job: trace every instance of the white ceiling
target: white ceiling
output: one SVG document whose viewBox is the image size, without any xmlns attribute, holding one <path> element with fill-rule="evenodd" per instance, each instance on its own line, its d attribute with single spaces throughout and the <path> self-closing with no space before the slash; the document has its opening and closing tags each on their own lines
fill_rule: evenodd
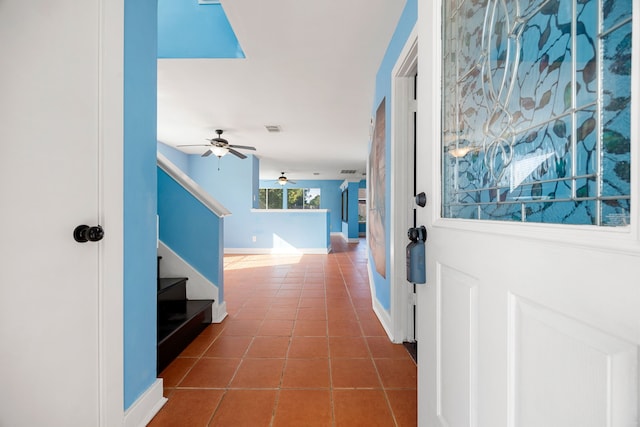
<svg viewBox="0 0 640 427">
<path fill-rule="evenodd" d="M 158 140 L 170 146 L 206 143 L 205 138 L 215 138 L 215 129 L 224 129 L 224 136 L 231 144 L 255 146 L 260 160 L 260 179 L 276 179 L 283 170 L 290 179 L 343 179 L 364 177 L 375 88 L 375 77 L 404 5 L 404 0 L 352 0 L 332 1 L 278 0 L 222 0 L 222 5 L 244 51 L 247 59 L 158 59 Z M 264 125 L 280 125 L 281 133 L 268 133 Z M 188 153 L 203 153 L 206 147 L 181 149 Z M 344 175 L 339 172 L 344 169 L 356 169 L 357 175 Z M 210 156 L 212 165 L 217 165 L 217 158 Z"/>
</svg>

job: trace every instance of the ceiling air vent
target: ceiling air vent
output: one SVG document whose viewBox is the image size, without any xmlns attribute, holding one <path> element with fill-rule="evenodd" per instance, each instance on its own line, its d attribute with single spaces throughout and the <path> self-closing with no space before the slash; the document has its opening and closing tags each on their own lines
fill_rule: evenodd
<svg viewBox="0 0 640 427">
<path fill-rule="evenodd" d="M 220 4 L 220 0 L 198 0 L 198 4 L 203 5 Z"/>
<path fill-rule="evenodd" d="M 269 132 L 274 133 L 281 132 L 282 130 L 280 126 L 278 125 L 265 125 L 266 130 Z"/>
<path fill-rule="evenodd" d="M 339 173 L 344 174 L 355 174 L 356 172 L 356 170 L 348 170 L 344 169 Z"/>
</svg>

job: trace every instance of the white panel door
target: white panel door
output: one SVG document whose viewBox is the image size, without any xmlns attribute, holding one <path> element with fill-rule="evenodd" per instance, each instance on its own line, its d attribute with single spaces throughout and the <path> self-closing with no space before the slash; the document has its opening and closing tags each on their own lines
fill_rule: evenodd
<svg viewBox="0 0 640 427">
<path fill-rule="evenodd" d="M 105 217 L 100 215 L 99 139 L 105 135 L 100 118 L 107 114 L 100 109 L 101 59 L 101 4 L 97 1 L 26 2 L 9 0 L 0 2 L 0 87 L 0 193 L 2 197 L 0 219 L 1 288 L 0 295 L 0 375 L 3 385 L 0 392 L 0 426 L 98 426 L 108 417 L 98 412 L 102 402 L 117 401 L 122 415 L 122 381 L 117 379 L 111 397 L 100 396 L 100 373 L 110 369 L 100 363 L 100 302 L 104 300 L 99 290 L 102 242 L 76 243 L 71 233 L 80 224 L 95 225 Z M 117 322 L 113 336 L 122 336 L 121 323 Z"/>
<path fill-rule="evenodd" d="M 638 237 L 638 188 L 632 188 L 632 226 L 621 228 L 533 224 L 444 219 L 440 218 L 440 68 L 440 35 L 440 1 L 419 0 L 420 69 L 418 155 L 428 167 L 419 169 L 418 191 L 426 191 L 431 205 L 419 212 L 419 222 L 428 226 L 427 259 L 427 284 L 418 288 L 419 395 L 419 425 L 457 427 L 569 427 L 638 426 L 639 387 L 640 299 L 640 243 Z M 632 183 L 638 183 L 638 161 L 635 157 L 631 169 Z M 638 126 L 633 122 L 633 147 L 637 150 Z M 632 78 L 640 76 L 636 67 Z"/>
</svg>

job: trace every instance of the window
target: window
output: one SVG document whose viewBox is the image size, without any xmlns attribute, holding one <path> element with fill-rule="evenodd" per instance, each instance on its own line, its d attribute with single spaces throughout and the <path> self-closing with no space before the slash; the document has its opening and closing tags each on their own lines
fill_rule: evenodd
<svg viewBox="0 0 640 427">
<path fill-rule="evenodd" d="M 286 209 L 320 209 L 321 191 L 319 188 L 298 188 L 300 189 L 290 188 L 286 189 L 280 188 L 259 188 L 259 209 L 283 209 L 283 198 L 286 193 Z"/>
<path fill-rule="evenodd" d="M 630 144 L 632 0 L 609 0 L 604 8 L 597 0 L 532 2 L 490 0 L 485 2 L 443 1 L 442 177 L 443 185 L 442 217 L 453 218 L 610 226 L 627 225 L 630 219 Z"/>
<path fill-rule="evenodd" d="M 260 188 L 259 191 L 259 209 L 283 209 L 283 188 Z"/>
<path fill-rule="evenodd" d="M 366 200 L 366 188 L 359 188 L 358 193 L 358 221 L 361 222 L 366 222 L 366 215 L 367 211 Z"/>
<path fill-rule="evenodd" d="M 287 189 L 287 209 L 320 209 L 320 189 L 316 188 L 300 188 L 298 189 Z"/>
</svg>

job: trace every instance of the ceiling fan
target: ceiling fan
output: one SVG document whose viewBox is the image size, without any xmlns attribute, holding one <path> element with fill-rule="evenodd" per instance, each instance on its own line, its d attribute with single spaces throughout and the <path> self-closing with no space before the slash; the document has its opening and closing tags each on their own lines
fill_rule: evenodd
<svg viewBox="0 0 640 427">
<path fill-rule="evenodd" d="M 202 154 L 202 157 L 206 157 L 213 154 L 220 158 L 229 153 L 234 155 L 241 159 L 245 159 L 247 156 L 235 149 L 239 149 L 256 151 L 255 147 L 250 146 L 234 145 L 229 144 L 227 140 L 221 137 L 224 130 L 218 129 L 215 131 L 218 136 L 216 138 L 208 139 L 209 144 L 198 144 L 178 145 L 178 147 L 186 147 L 201 146 L 208 147 L 208 150 Z"/>
<path fill-rule="evenodd" d="M 288 179 L 285 175 L 285 172 L 281 172 L 281 175 L 276 182 L 281 185 L 283 186 L 288 183 L 292 184 L 296 184 L 296 182 Z"/>
</svg>

